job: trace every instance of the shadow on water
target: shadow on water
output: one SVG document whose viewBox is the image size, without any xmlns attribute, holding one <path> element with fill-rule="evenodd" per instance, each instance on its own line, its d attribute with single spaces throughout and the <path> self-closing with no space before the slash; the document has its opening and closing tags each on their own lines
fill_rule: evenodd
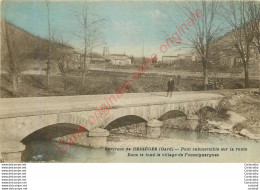
<svg viewBox="0 0 260 190">
<path fill-rule="evenodd" d="M 27 162 L 95 162 L 99 162 L 99 157 L 105 156 L 106 155 L 106 151 L 102 148 L 98 149 L 92 149 L 87 147 L 79 146 L 75 146 L 77 145 L 70 147 L 68 146 L 67 152 L 63 154 L 62 153 L 58 151 L 57 146 L 58 142 L 52 141 L 33 141 L 27 144 L 26 143 L 26 148 L 22 153 L 22 161 Z"/>
</svg>

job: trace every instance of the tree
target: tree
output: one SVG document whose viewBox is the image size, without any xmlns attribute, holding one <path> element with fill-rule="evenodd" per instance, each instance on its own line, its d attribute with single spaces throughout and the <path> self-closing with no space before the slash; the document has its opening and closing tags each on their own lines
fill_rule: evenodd
<svg viewBox="0 0 260 190">
<path fill-rule="evenodd" d="M 62 78 L 64 85 L 64 90 L 68 90 L 69 86 L 68 87 L 69 81 L 68 75 L 70 70 L 69 67 L 69 62 L 71 61 L 70 56 L 71 58 L 71 52 L 68 52 L 72 49 L 68 44 L 68 42 L 65 42 L 62 35 L 60 34 L 56 41 L 58 49 L 55 52 L 55 53 L 57 56 L 58 62 L 58 66 L 62 76 Z"/>
<path fill-rule="evenodd" d="M 217 21 L 218 12 L 220 7 L 219 5 L 220 3 L 216 1 L 205 1 L 204 0 L 197 2 L 193 1 L 189 2 L 177 2 L 174 6 L 179 8 L 180 12 L 180 17 L 188 18 L 187 23 L 193 28 L 188 29 L 186 23 L 182 29 L 183 33 L 187 33 L 184 35 L 188 42 L 181 42 L 181 45 L 190 48 L 194 49 L 200 57 L 203 71 L 203 76 L 204 88 L 207 89 L 208 83 L 208 66 L 210 59 L 210 51 L 211 45 L 218 36 L 220 35 L 221 27 Z M 193 19 L 190 14 L 197 10 L 201 12 L 200 19 Z M 174 18 L 169 17 L 169 21 L 174 24 Z"/>
<path fill-rule="evenodd" d="M 250 1 L 249 4 L 249 12 L 251 21 L 252 21 L 250 25 L 252 28 L 254 39 L 253 38 L 253 43 L 258 50 L 258 55 L 260 58 L 260 2 Z M 259 91 L 260 89 L 260 63 L 259 61 L 259 66 L 258 70 L 259 76 Z"/>
<path fill-rule="evenodd" d="M 7 70 L 12 79 L 13 96 L 14 95 L 16 95 L 18 91 L 18 74 L 20 73 L 20 69 L 18 63 L 17 57 L 15 54 L 15 44 L 13 38 L 12 40 L 13 32 L 13 28 L 9 25 L 3 20 L 1 20 L 1 29 L 2 34 L 1 36 L 6 48 L 5 47 L 2 51 L 1 59 L 2 59 L 1 63 L 6 62 L 7 67 L 8 69 Z M 3 52 L 4 50 L 6 51 L 4 52 Z"/>
<path fill-rule="evenodd" d="M 52 30 L 51 35 L 51 41 L 50 41 L 52 53 L 50 58 L 54 61 L 56 62 L 57 60 L 58 64 L 58 68 L 61 74 L 62 80 L 64 84 L 64 90 L 67 90 L 68 88 L 69 79 L 68 75 L 70 70 L 69 69 L 69 62 L 73 61 L 72 60 L 72 56 L 73 48 L 69 45 L 68 41 L 65 41 L 63 37 L 62 32 L 58 32 L 58 33 L 54 30 Z"/>
<path fill-rule="evenodd" d="M 1 67 L 5 69 L 8 72 L 11 79 L 13 95 L 15 96 L 18 94 L 19 88 L 19 80 L 21 71 L 24 69 L 23 61 L 26 59 L 28 52 L 28 36 L 22 36 L 21 38 L 17 32 L 17 27 L 12 24 L 11 23 L 11 19 L 13 15 L 8 13 L 8 4 L 2 1 L 1 8 L 2 13 L 1 24 Z"/>
<path fill-rule="evenodd" d="M 61 34 L 58 36 L 60 37 L 53 40 L 53 44 L 57 43 L 57 45 L 55 45 L 59 48 L 55 51 L 55 53 L 57 56 L 59 70 L 60 70 L 63 80 L 65 80 L 69 71 L 69 69 L 68 65 L 69 59 L 68 60 L 69 55 L 66 49 L 68 45 L 68 43 L 64 41 L 63 36 Z"/>
<path fill-rule="evenodd" d="M 251 21 L 250 26 L 251 28 L 252 26 L 253 36 L 254 36 L 253 43 L 257 48 L 259 53 L 260 53 L 260 2 L 250 1 L 248 6 L 249 10 L 249 16 Z"/>
<path fill-rule="evenodd" d="M 48 51 L 47 64 L 46 62 L 47 67 L 46 71 L 47 79 L 47 88 L 49 87 L 50 73 L 50 71 L 51 67 L 50 69 L 51 61 L 50 59 L 51 55 L 51 32 L 50 17 L 50 13 L 49 4 L 48 0 L 45 1 L 45 2 L 47 10 L 47 14 L 48 28 L 48 41 L 49 39 Z"/>
<path fill-rule="evenodd" d="M 252 22 L 250 14 L 250 2 L 241 0 L 242 1 L 234 1 L 226 2 L 228 3 L 223 6 L 225 20 L 228 22 L 228 26 L 229 28 L 233 46 L 235 47 L 242 60 L 243 65 L 244 69 L 245 81 L 245 88 L 249 88 L 250 87 L 249 82 L 249 63 L 251 51 L 251 48 L 254 37 L 254 30 L 252 26 Z"/>
<path fill-rule="evenodd" d="M 76 15 L 77 23 L 79 24 L 80 30 L 80 31 L 75 32 L 74 35 L 75 35 L 81 39 L 82 39 L 83 43 L 83 60 L 82 85 L 86 84 L 85 83 L 86 74 L 87 68 L 87 56 L 90 55 L 91 57 L 90 61 L 92 61 L 92 55 L 93 49 L 101 45 L 102 41 L 102 35 L 100 34 L 101 30 L 102 24 L 104 21 L 104 19 L 100 19 L 96 18 L 98 17 L 93 11 L 92 7 L 87 6 L 87 2 L 85 0 L 83 3 L 82 9 L 80 14 Z"/>
</svg>

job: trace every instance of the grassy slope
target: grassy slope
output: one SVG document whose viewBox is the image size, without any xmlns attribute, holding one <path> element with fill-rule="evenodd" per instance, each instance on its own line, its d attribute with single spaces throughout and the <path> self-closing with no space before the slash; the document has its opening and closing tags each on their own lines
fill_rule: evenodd
<svg viewBox="0 0 260 190">
<path fill-rule="evenodd" d="M 260 96 L 259 94 L 257 98 L 257 95 L 246 95 L 237 102 L 233 108 L 233 109 L 235 112 L 240 114 L 244 116 L 247 120 L 248 124 L 253 124 L 257 122 L 260 122 Z M 260 127 L 259 125 L 258 127 Z"/>
<path fill-rule="evenodd" d="M 130 93 L 163 91 L 167 91 L 167 82 L 170 78 L 166 76 L 152 75 L 146 75 L 142 77 L 137 81 L 132 79 L 132 74 L 124 73 L 107 72 L 97 71 L 88 71 L 86 79 L 86 84 L 82 86 L 80 74 L 75 73 L 64 79 L 60 76 L 52 76 L 50 80 L 50 87 L 48 90 L 46 87 L 46 76 L 42 75 L 22 75 L 19 89 L 20 97 L 27 97 L 50 96 L 77 95 L 111 94 L 115 92 L 119 87 L 119 83 L 121 84 L 125 81 L 129 81 L 131 85 Z M 181 79 L 179 85 L 177 84 L 177 80 L 178 79 L 174 78 L 176 85 L 176 90 L 201 90 L 202 78 L 191 78 Z M 2 75 L 1 80 L 1 97 L 3 98 L 12 97 L 12 88 L 10 79 L 8 75 Z M 224 88 L 236 88 L 244 82 L 242 80 L 228 79 L 224 79 Z M 257 86 L 256 82 L 252 82 L 253 86 Z"/>
</svg>

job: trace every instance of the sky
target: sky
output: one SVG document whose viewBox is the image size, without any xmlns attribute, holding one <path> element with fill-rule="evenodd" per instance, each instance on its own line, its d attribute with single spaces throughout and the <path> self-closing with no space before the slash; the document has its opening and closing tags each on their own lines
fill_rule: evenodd
<svg viewBox="0 0 260 190">
<path fill-rule="evenodd" d="M 168 35 L 172 34 L 177 28 L 172 26 L 180 26 L 184 23 L 183 16 L 178 13 L 178 8 L 173 5 L 172 2 L 146 1 L 129 1 L 125 2 L 121 1 L 114 2 L 102 1 L 96 2 L 87 2 L 87 6 L 92 7 L 92 12 L 96 14 L 98 18 L 105 18 L 105 21 L 99 35 L 103 42 L 101 46 L 95 49 L 96 52 L 102 52 L 103 47 L 109 47 L 109 53 L 126 53 L 127 55 L 142 56 L 143 43 L 144 45 L 144 55 L 149 57 L 152 53 L 161 54 L 160 45 L 164 43 Z M 14 24 L 33 34 L 44 38 L 48 38 L 47 11 L 45 2 L 39 1 L 9 1 L 3 3 L 2 9 L 5 9 L 8 20 Z M 83 4 L 82 0 L 78 2 L 66 1 L 61 2 L 53 1 L 49 5 L 50 9 L 51 25 L 51 29 L 57 34 L 61 34 L 66 42 L 73 46 L 77 50 L 83 49 L 83 40 L 76 35 L 81 33 L 80 26 L 76 18 L 81 14 Z M 165 55 L 176 55 L 185 52 L 186 50 L 178 46 L 170 48 Z M 169 26 L 168 15 L 171 15 L 174 21 Z M 168 9 L 171 5 L 172 9 Z"/>
</svg>

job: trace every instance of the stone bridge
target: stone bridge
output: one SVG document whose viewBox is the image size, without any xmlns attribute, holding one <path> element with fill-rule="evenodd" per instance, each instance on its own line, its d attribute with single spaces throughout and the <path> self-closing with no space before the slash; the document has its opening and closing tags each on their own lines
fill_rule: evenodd
<svg viewBox="0 0 260 190">
<path fill-rule="evenodd" d="M 158 92 L 159 93 L 138 93 L 124 94 L 119 98 L 115 95 L 95 95 L 73 96 L 46 97 L 12 98 L 0 99 L 0 140 L 0 152 L 8 157 L 10 155 L 10 160 L 19 160 L 20 155 L 15 153 L 19 153 L 26 147 L 20 142 L 27 136 L 40 129 L 57 124 L 65 124 L 84 125 L 90 132 L 100 128 L 105 128 L 108 124 L 117 119 L 126 116 L 137 116 L 147 121 L 147 136 L 152 138 L 159 137 L 160 131 L 158 130 L 161 126 L 157 119 L 169 111 L 177 110 L 186 114 L 187 119 L 195 117 L 196 112 L 202 108 L 207 107 L 215 108 L 224 96 L 206 92 L 174 92 L 172 98 L 164 96 L 167 94 Z M 13 154 L 16 154 L 17 159 Z"/>
</svg>

